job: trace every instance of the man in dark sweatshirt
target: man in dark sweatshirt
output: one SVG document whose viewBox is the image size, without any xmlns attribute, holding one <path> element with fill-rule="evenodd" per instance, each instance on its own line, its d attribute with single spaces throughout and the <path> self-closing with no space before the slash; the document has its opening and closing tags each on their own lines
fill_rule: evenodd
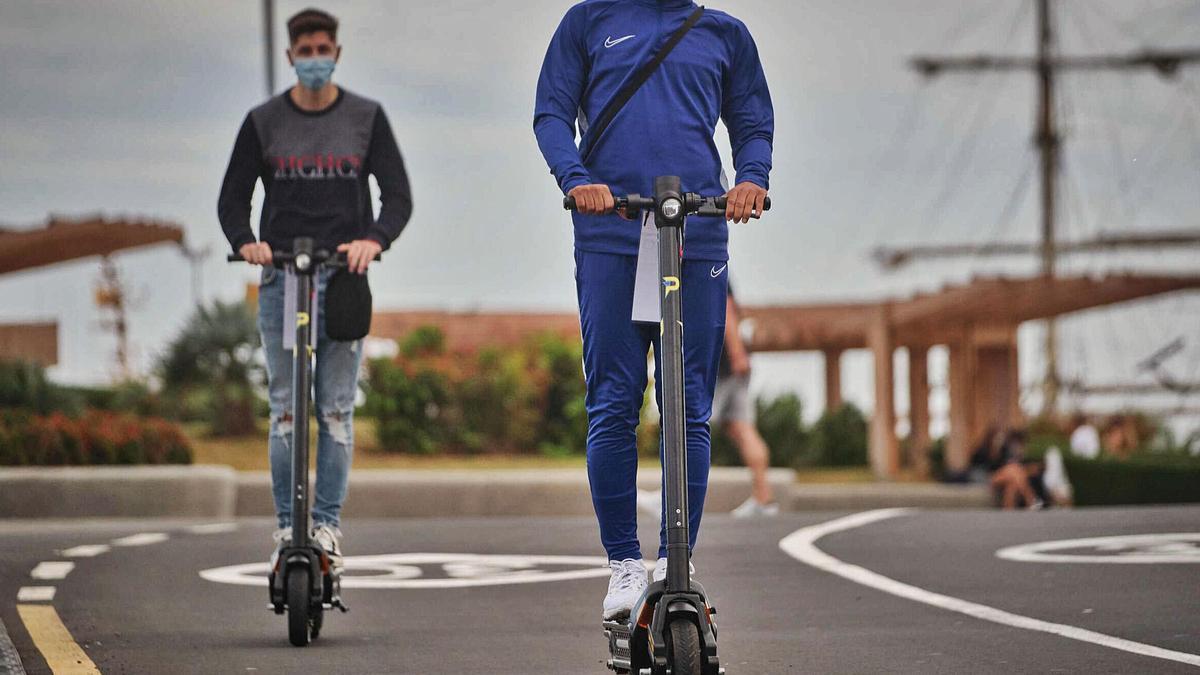
<svg viewBox="0 0 1200 675">
<path fill-rule="evenodd" d="M 728 221 L 744 222 L 762 212 L 771 166 L 774 118 L 770 95 L 754 41 L 745 24 L 723 12 L 707 9 L 597 139 L 589 138 L 590 126 L 641 65 L 648 62 L 698 8 L 689 0 L 586 0 L 569 9 L 548 46 L 537 87 L 534 130 L 543 155 L 562 192 L 574 196 L 578 209 L 574 216 L 576 280 L 583 339 L 588 417 L 587 462 L 593 501 L 612 574 L 602 613 L 606 620 L 626 616 L 648 583 L 637 533 L 636 487 L 637 453 L 635 433 L 647 380 L 646 358 L 650 345 L 659 355 L 659 325 L 631 321 L 640 227 L 613 212 L 613 194 L 652 194 L 655 175 L 679 175 L 684 190 L 708 196 L 729 192 L 726 219 L 691 217 L 683 246 L 682 295 L 686 433 L 690 543 L 696 543 L 707 486 L 710 448 L 709 422 L 725 325 Z M 718 118 L 728 127 L 736 178 L 730 190 L 713 135 Z M 660 529 L 659 559 L 654 572 L 655 580 L 665 577 L 665 529 Z M 590 151 L 582 158 L 575 140 L 577 128 Z"/>
<path fill-rule="evenodd" d="M 291 540 L 291 510 L 292 354 L 284 348 L 285 274 L 271 266 L 273 251 L 290 251 L 295 237 L 311 237 L 317 249 L 345 251 L 351 272 L 365 274 L 371 261 L 399 235 L 411 216 L 412 200 L 404 162 L 381 105 L 336 86 L 330 78 L 342 51 L 337 42 L 338 21 L 326 12 L 309 8 L 293 16 L 287 24 L 290 41 L 288 60 L 295 67 L 298 83 L 249 112 L 239 132 L 220 193 L 217 212 L 229 244 L 249 262 L 264 266 L 260 283 L 258 323 L 266 356 L 271 414 L 269 452 L 278 528 L 273 536 L 277 551 Z M 314 386 L 318 429 L 316 490 L 313 508 L 313 536 L 341 567 L 340 512 L 346 495 L 353 444 L 353 414 L 363 341 L 334 341 L 327 336 L 324 313 L 318 313 Z M 250 225 L 251 199 L 256 181 L 262 180 L 265 193 L 257 239 Z M 367 176 L 375 175 L 383 202 L 377 219 L 374 214 Z M 328 269 L 316 281 L 320 292 L 329 278 Z"/>
</svg>

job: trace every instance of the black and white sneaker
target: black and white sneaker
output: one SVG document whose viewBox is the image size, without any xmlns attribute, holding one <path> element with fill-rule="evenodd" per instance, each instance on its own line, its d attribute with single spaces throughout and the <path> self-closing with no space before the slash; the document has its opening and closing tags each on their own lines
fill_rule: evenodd
<svg viewBox="0 0 1200 675">
<path fill-rule="evenodd" d="M 323 523 L 318 525 L 313 529 L 312 538 L 329 556 L 331 566 L 333 573 L 341 573 L 344 564 L 340 544 L 342 534 L 338 528 L 329 524 Z"/>
</svg>

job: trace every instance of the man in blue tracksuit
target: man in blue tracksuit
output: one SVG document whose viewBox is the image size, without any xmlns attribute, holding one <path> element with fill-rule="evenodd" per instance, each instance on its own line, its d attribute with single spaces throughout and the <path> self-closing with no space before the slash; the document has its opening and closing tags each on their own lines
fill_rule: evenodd
<svg viewBox="0 0 1200 675">
<path fill-rule="evenodd" d="M 742 223 L 761 212 L 771 166 L 774 112 L 754 41 L 743 23 L 724 13 L 708 9 L 616 117 L 584 161 L 575 142 L 577 121 L 582 136 L 634 71 L 648 61 L 697 8 L 690 0 L 588 0 L 570 8 L 550 42 L 538 83 L 534 128 L 540 148 L 563 193 L 574 196 L 578 207 L 574 220 L 577 294 L 583 335 L 589 424 L 587 460 L 594 505 L 612 573 L 602 613 L 607 620 L 627 615 L 647 584 L 636 530 L 636 428 L 647 378 L 646 357 L 651 344 L 659 354 L 659 326 L 631 321 L 640 227 L 613 212 L 613 194 L 652 194 L 655 175 L 679 175 L 685 190 L 706 195 L 725 194 L 727 185 L 713 134 L 719 118 L 728 128 L 737 175 L 735 187 L 729 190 L 726 218 L 689 218 L 682 269 L 686 422 L 691 543 L 696 542 L 707 483 L 710 449 L 709 418 L 723 340 L 728 260 L 726 219 Z M 665 536 L 663 530 L 655 579 L 665 576 Z"/>
</svg>

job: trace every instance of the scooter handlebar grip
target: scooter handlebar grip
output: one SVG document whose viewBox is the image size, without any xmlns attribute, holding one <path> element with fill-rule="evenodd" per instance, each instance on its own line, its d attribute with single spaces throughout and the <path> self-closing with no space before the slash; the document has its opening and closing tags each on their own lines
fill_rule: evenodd
<svg viewBox="0 0 1200 675">
<path fill-rule="evenodd" d="M 565 210 L 574 211 L 578 208 L 574 197 L 570 195 L 563 197 L 563 206 Z M 614 211 L 628 207 L 628 198 L 614 196 Z"/>
<path fill-rule="evenodd" d="M 715 208 L 723 210 L 727 208 L 727 197 L 723 195 L 714 198 L 713 200 Z M 771 198 L 768 196 L 764 198 L 763 211 L 771 210 Z"/>
</svg>

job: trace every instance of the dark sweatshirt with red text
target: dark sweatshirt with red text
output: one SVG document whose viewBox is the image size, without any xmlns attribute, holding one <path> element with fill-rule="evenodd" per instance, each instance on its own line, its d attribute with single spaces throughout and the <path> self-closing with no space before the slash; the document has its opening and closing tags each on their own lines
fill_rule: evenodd
<svg viewBox="0 0 1200 675">
<path fill-rule="evenodd" d="M 317 248 L 331 250 L 339 244 L 358 239 L 372 239 L 386 250 L 406 226 L 412 211 L 412 198 L 404 162 L 382 107 L 376 102 L 339 88 L 338 98 L 328 107 L 316 112 L 299 109 L 286 91 L 250 111 L 239 132 L 218 199 L 218 218 L 234 251 L 257 240 L 250 226 L 251 199 L 256 181 L 261 179 L 266 192 L 257 237 L 276 250 L 291 251 L 295 237 L 312 237 Z M 369 174 L 377 177 L 382 206 L 375 218 L 368 181 Z"/>
</svg>

